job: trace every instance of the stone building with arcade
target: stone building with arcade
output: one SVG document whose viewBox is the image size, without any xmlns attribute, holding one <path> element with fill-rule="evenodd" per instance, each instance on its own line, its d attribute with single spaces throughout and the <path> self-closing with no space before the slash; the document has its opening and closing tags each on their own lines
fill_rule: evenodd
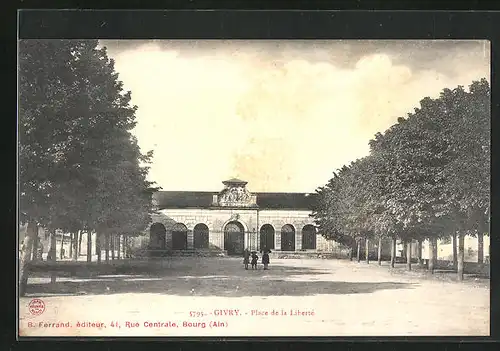
<svg viewBox="0 0 500 351">
<path fill-rule="evenodd" d="M 231 179 L 223 182 L 224 187 L 220 192 L 178 191 L 160 191 L 155 194 L 154 199 L 157 212 L 153 217 L 153 222 L 150 227 L 149 249 L 155 251 L 223 251 L 229 255 L 240 255 L 245 248 L 258 251 L 266 248 L 273 251 L 292 252 L 300 252 L 309 251 L 313 252 L 330 251 L 332 245 L 339 245 L 333 241 L 325 240 L 317 231 L 311 216 L 311 206 L 316 194 L 298 193 L 275 193 L 263 192 L 252 193 L 247 188 L 247 182 L 239 179 Z"/>
</svg>

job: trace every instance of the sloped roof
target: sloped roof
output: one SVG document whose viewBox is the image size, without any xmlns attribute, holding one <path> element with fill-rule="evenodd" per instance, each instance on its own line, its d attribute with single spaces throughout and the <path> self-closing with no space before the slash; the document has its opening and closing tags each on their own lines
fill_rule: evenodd
<svg viewBox="0 0 500 351">
<path fill-rule="evenodd" d="M 159 209 L 197 208 L 207 208 L 212 207 L 213 195 L 218 194 L 215 192 L 191 191 L 160 191 L 154 194 Z M 316 199 L 316 194 L 298 193 L 271 193 L 263 192 L 261 193 L 254 193 L 257 198 L 257 204 L 260 209 L 310 209 Z"/>
<path fill-rule="evenodd" d="M 192 191 L 159 191 L 154 194 L 159 209 L 172 208 L 206 208 L 211 206 L 213 198 L 214 192 Z"/>
<path fill-rule="evenodd" d="M 259 208 L 274 209 L 310 209 L 314 202 L 316 198 L 315 194 L 299 193 L 256 193 L 257 197 L 257 204 Z"/>
</svg>

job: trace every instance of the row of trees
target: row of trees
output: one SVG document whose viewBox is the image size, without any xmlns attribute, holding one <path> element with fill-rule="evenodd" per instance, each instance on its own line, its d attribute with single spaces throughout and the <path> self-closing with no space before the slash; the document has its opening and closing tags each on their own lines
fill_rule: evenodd
<svg viewBox="0 0 500 351">
<path fill-rule="evenodd" d="M 422 240 L 429 240 L 429 271 L 433 271 L 436 259 L 436 244 L 438 239 L 452 236 L 454 247 L 458 236 L 458 279 L 463 279 L 464 235 L 478 236 L 479 246 L 479 260 L 482 261 L 482 236 L 489 233 L 490 193 L 490 88 L 486 78 L 472 83 L 467 92 L 461 85 L 452 90 L 445 88 L 437 99 L 424 98 L 414 112 L 401 119 L 384 133 L 377 133 L 370 143 L 370 154 L 338 170 L 326 185 L 317 190 L 319 200 L 312 214 L 321 232 L 326 238 L 335 240 L 360 251 L 360 242 L 365 241 L 367 247 L 370 240 L 379 239 L 379 254 L 382 238 L 392 238 L 391 266 L 394 267 L 396 240 L 401 240 L 407 247 L 407 266 L 411 270 L 411 242 L 417 240 L 421 251 Z"/>
<path fill-rule="evenodd" d="M 136 106 L 131 106 L 131 93 L 123 91 L 123 85 L 114 69 L 114 61 L 107 56 L 106 48 L 99 48 L 98 40 L 21 40 L 19 44 L 19 163 L 20 221 L 28 224 L 21 255 L 20 270 L 21 283 L 20 292 L 24 294 L 27 281 L 26 264 L 30 258 L 34 241 L 37 237 L 37 227 L 41 226 L 52 235 L 51 258 L 55 260 L 55 231 L 59 229 L 78 238 L 78 233 L 84 232 L 107 236 L 113 234 L 132 235 L 143 230 L 149 222 L 152 209 L 151 195 L 157 188 L 146 179 L 153 152 L 142 154 L 131 131 L 136 124 Z"/>
</svg>

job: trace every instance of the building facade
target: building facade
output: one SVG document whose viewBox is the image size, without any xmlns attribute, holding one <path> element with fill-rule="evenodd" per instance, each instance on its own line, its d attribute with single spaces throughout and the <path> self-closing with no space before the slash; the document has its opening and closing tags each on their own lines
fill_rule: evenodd
<svg viewBox="0 0 500 351">
<path fill-rule="evenodd" d="M 223 182 L 224 188 L 219 193 L 205 192 L 187 192 L 161 191 L 156 193 L 154 199 L 157 210 L 150 228 L 150 250 L 223 250 L 229 255 L 240 255 L 245 248 L 256 251 L 266 249 L 285 252 L 310 251 L 327 251 L 336 243 L 325 240 L 316 230 L 310 210 L 315 194 L 299 193 L 252 193 L 246 188 L 247 182 L 237 179 L 232 179 Z"/>
<path fill-rule="evenodd" d="M 247 188 L 247 182 L 239 179 L 231 179 L 223 182 L 224 187 L 220 192 L 162 191 L 155 193 L 154 198 L 157 213 L 153 215 L 153 221 L 149 229 L 148 249 L 163 251 L 204 250 L 224 251 L 229 255 L 240 255 L 245 248 L 258 251 L 268 249 L 277 252 L 291 253 L 340 252 L 340 244 L 332 240 L 327 240 L 317 232 L 311 213 L 311 207 L 317 194 L 297 193 L 278 193 L 262 192 L 252 193 Z M 478 243 L 477 238 L 467 237 L 465 241 L 465 261 L 477 261 Z M 445 240 L 438 240 L 437 258 L 441 260 L 449 260 L 452 253 L 451 245 Z M 391 254 L 391 240 L 382 240 L 381 254 L 386 260 Z M 375 255 L 378 250 L 378 240 L 370 240 L 370 255 Z M 489 238 L 485 236 L 484 245 L 484 258 L 489 257 Z M 424 241 L 422 247 L 422 258 L 428 258 L 428 242 Z M 398 242 L 396 256 L 405 256 L 403 245 Z M 412 246 L 412 257 L 419 257 L 417 241 Z M 364 252 L 364 243 L 361 250 Z"/>
<path fill-rule="evenodd" d="M 338 242 L 327 240 L 317 231 L 310 213 L 316 194 L 298 193 L 272 193 L 268 192 L 252 193 L 246 188 L 247 182 L 237 179 L 231 179 L 223 182 L 224 187 L 220 192 L 178 191 L 160 191 L 154 194 L 153 200 L 156 208 L 147 238 L 141 235 L 132 240 L 127 240 L 127 249 L 141 249 L 146 246 L 153 251 L 224 251 L 230 255 L 240 255 L 245 248 L 258 251 L 268 249 L 274 252 L 293 253 L 330 253 L 335 257 L 346 257 L 346 252 Z M 477 237 L 466 236 L 464 241 L 466 262 L 489 262 L 490 250 L 490 243 L 488 235 L 479 242 Z M 70 234 L 56 232 L 56 258 L 61 259 L 71 259 Z M 453 246 L 451 238 L 439 240 L 435 254 L 438 260 L 451 260 L 453 256 Z M 96 259 L 97 237 L 95 233 L 85 233 L 79 237 L 79 252 L 82 257 L 87 255 L 87 239 L 91 238 L 92 261 Z M 50 245 L 48 237 L 43 228 L 39 228 L 38 233 L 42 257 L 46 258 Z M 120 256 L 120 251 L 126 247 L 122 236 L 113 237 L 114 245 L 110 245 L 110 256 Z M 381 254 L 384 260 L 391 256 L 391 240 L 385 238 L 381 243 Z M 370 240 L 369 245 L 370 256 L 375 257 L 378 251 L 378 240 Z M 21 249 L 27 225 L 19 225 L 19 251 Z M 422 246 L 421 257 L 426 260 L 429 256 L 429 245 L 426 239 Z M 405 247 L 398 241 L 396 256 L 404 256 Z M 419 257 L 417 241 L 412 244 L 412 257 Z M 364 242 L 361 247 L 363 254 L 365 247 Z M 104 242 L 99 247 L 104 251 Z"/>
</svg>

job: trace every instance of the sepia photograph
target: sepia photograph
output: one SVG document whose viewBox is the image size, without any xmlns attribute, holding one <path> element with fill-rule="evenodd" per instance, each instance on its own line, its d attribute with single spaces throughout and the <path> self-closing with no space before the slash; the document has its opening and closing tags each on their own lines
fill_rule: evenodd
<svg viewBox="0 0 500 351">
<path fill-rule="evenodd" d="M 18 39 L 18 113 L 17 120 L 18 180 L 18 337 L 155 337 L 490 336 L 490 165 L 491 139 L 490 42 L 485 40 L 182 40 Z"/>
</svg>

